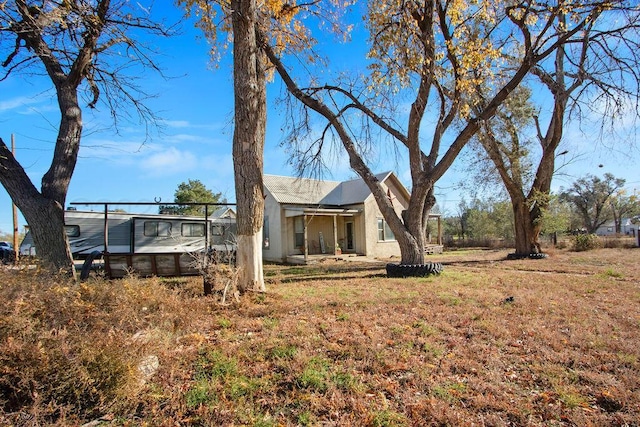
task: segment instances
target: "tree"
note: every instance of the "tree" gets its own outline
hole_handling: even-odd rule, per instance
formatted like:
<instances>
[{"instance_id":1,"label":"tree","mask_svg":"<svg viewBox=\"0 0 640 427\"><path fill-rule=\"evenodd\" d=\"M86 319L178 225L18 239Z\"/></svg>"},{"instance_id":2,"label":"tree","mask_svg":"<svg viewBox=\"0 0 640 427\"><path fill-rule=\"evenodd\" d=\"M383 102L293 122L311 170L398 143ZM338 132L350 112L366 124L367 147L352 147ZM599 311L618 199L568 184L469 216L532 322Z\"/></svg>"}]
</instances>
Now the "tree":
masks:
<instances>
[{"instance_id":1,"label":"tree","mask_svg":"<svg viewBox=\"0 0 640 427\"><path fill-rule=\"evenodd\" d=\"M624 179L615 178L612 174L606 173L603 179L592 175L588 175L575 181L571 187L560 194L561 199L565 200L573 204L581 216L584 226L589 233L595 233L598 228L612 218L609 208L611 198L625 183Z\"/></svg>"},{"instance_id":2,"label":"tree","mask_svg":"<svg viewBox=\"0 0 640 427\"><path fill-rule=\"evenodd\" d=\"M216 55L215 44L218 32L230 32L233 36L234 121L233 148L235 189L237 212L237 265L240 270L238 288L241 293L248 290L265 291L262 265L262 230L264 214L263 175L263 157L266 122L266 72L264 58L256 43L255 28L259 21L260 10L255 0L233 0L229 3L201 0L179 0L178 4L185 6L187 11L199 17L198 25L212 42ZM216 19L217 13L221 13L224 18L218 26Z\"/></svg>"},{"instance_id":3,"label":"tree","mask_svg":"<svg viewBox=\"0 0 640 427\"><path fill-rule=\"evenodd\" d=\"M214 193L209 189L199 180L188 180L188 183L183 182L179 184L174 194L174 203L208 203L215 204L221 201L222 193ZM170 213L178 215L205 216L205 206L163 206L159 208L160 213Z\"/></svg>"},{"instance_id":4,"label":"tree","mask_svg":"<svg viewBox=\"0 0 640 427\"><path fill-rule=\"evenodd\" d=\"M30 75L43 73L49 78L56 93L61 116L51 166L42 178L40 192L0 138L0 181L29 224L40 258L53 269L74 273L73 263L64 226L64 209L68 187L76 164L83 129L81 99L92 109L102 102L109 108L116 123L126 102L132 103L142 121L153 122L154 116L140 101L145 96L136 85L133 76L140 74L140 67L159 70L145 44L137 42L133 35L147 34L166 36L170 33L159 24L151 21L147 12L141 6L125 1L95 0L82 2L13 0L0 5L0 49L7 54L2 63L5 71L0 81L11 75ZM120 55L120 49L126 50L127 55Z\"/></svg>"},{"instance_id":5,"label":"tree","mask_svg":"<svg viewBox=\"0 0 640 427\"><path fill-rule=\"evenodd\" d=\"M515 4L499 1L464 2L431 0L424 2L371 2L366 20L370 35L371 75L340 84L303 86L297 82L280 57L265 38L260 39L264 49L291 94L305 106L325 119L327 124L322 133L307 146L300 143L309 140L303 132L313 128L308 122L309 114L302 111L302 124L292 126L290 141L299 169L322 160L322 152L331 136L339 140L348 156L351 167L367 184L399 244L402 264L420 264L424 262L424 230L429 211L435 204L434 185L449 168L467 143L532 70L535 65L544 61L562 45L573 42L586 25L601 14L608 2L585 5L568 3L523 1ZM411 195L408 208L400 215L396 213L367 161L373 145L371 130L374 126L399 143L407 156L411 177ZM405 124L391 110L380 107L403 102L409 96L412 104ZM561 28L554 25L558 16L570 11L574 19ZM481 106L475 100L478 86L486 88ZM423 133L431 129L430 145L423 146ZM352 125L361 119L360 132ZM366 87L358 86L358 82L365 82Z\"/></svg>"},{"instance_id":6,"label":"tree","mask_svg":"<svg viewBox=\"0 0 640 427\"><path fill-rule=\"evenodd\" d=\"M465 218L466 227L466 236L472 239L502 239L509 240L513 239L513 215L509 208L508 202L491 198L486 200L482 200L475 198L469 206L464 206L464 211L461 216Z\"/></svg>"},{"instance_id":7,"label":"tree","mask_svg":"<svg viewBox=\"0 0 640 427\"><path fill-rule=\"evenodd\" d=\"M622 118L628 114L627 105L638 105L640 81L638 32L640 15L635 2L619 2L594 4L592 17L573 38L556 50L553 60L539 62L531 69L538 82L536 87L548 90L549 97L538 97L538 101L549 99L551 114L545 120L539 112L543 107L534 108L530 94L522 91L513 92L502 110L490 121L484 123L478 138L495 167L511 198L515 219L516 234L515 247L517 256L540 252L539 236L545 211L549 206L551 184L556 168L556 158L565 153L557 154L563 135L565 125L572 114L577 118L586 116L588 110L600 120ZM569 9L557 13L555 25L562 31L570 31L570 22L575 19L575 13ZM532 163L532 139L537 139L537 164ZM526 136L525 129L535 123L535 131ZM479 89L478 98L484 99Z\"/></svg>"},{"instance_id":8,"label":"tree","mask_svg":"<svg viewBox=\"0 0 640 427\"><path fill-rule=\"evenodd\" d=\"M266 100L267 62L258 42L257 33L268 34L275 42L280 52L286 49L295 51L311 45L312 37L294 16L307 8L322 10L322 1L296 5L284 1L258 2L254 0L233 0L229 3L221 1L193 0L179 0L178 3L185 6L188 12L199 17L198 25L215 47L218 31L233 34L234 106L234 118L235 122L233 140L234 173L237 208L237 264L240 270L238 289L242 292L249 290L265 291L262 263L262 230L264 218L263 156L266 122ZM223 16L219 24L216 19L218 14ZM219 52L214 48L214 56Z\"/></svg>"},{"instance_id":9,"label":"tree","mask_svg":"<svg viewBox=\"0 0 640 427\"><path fill-rule=\"evenodd\" d=\"M475 138L481 148L478 157L487 157L492 166L483 161L479 163L482 176L479 180L486 180L493 175L498 174L510 198L514 221L514 231L516 254L526 254L540 252L540 246L536 239L529 235L530 213L538 208L537 204L541 195L531 188L526 195L524 187L530 187L532 182L532 166L529 155L532 143L525 133L532 123L535 112L529 101L531 94L530 90L526 86L521 86L512 93L498 110L492 119L484 122Z\"/></svg>"},{"instance_id":10,"label":"tree","mask_svg":"<svg viewBox=\"0 0 640 427\"><path fill-rule=\"evenodd\" d=\"M573 211L571 205L561 200L557 194L551 194L548 206L544 210L540 219L541 233L548 235L554 236L554 242L556 242L556 238L559 233L564 233L570 230L579 228L579 225L575 223Z\"/></svg>"},{"instance_id":11,"label":"tree","mask_svg":"<svg viewBox=\"0 0 640 427\"><path fill-rule=\"evenodd\" d=\"M640 201L636 194L631 195L627 195L625 189L620 189L610 197L610 205L615 227L615 232L619 234L622 229L622 220L626 217L631 217L640 215Z\"/></svg>"},{"instance_id":12,"label":"tree","mask_svg":"<svg viewBox=\"0 0 640 427\"><path fill-rule=\"evenodd\" d=\"M258 8L255 0L231 0L234 40L233 51L234 65L235 124L233 138L233 146L235 189L237 204L237 262L241 270L240 291L252 290L265 291L262 265L262 229L264 217L263 161L266 121L266 81L265 60L257 45L255 31L258 20Z\"/></svg>"}]
</instances>

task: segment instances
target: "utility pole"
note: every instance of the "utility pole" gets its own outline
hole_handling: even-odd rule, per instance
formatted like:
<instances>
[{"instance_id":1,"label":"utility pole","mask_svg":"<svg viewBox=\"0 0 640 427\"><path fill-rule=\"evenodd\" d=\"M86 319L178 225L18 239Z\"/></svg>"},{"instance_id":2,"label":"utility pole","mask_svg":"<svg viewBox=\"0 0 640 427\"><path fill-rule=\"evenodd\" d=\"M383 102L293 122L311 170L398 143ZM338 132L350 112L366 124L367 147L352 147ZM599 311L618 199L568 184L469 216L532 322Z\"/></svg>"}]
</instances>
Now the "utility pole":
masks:
<instances>
[{"instance_id":1,"label":"utility pole","mask_svg":"<svg viewBox=\"0 0 640 427\"><path fill-rule=\"evenodd\" d=\"M15 255L14 262L17 266L19 259L19 251L18 236L19 230L17 209L16 205L12 200L13 222L13 244ZM15 157L15 139L14 134L11 134L11 148L13 156Z\"/></svg>"}]
</instances>

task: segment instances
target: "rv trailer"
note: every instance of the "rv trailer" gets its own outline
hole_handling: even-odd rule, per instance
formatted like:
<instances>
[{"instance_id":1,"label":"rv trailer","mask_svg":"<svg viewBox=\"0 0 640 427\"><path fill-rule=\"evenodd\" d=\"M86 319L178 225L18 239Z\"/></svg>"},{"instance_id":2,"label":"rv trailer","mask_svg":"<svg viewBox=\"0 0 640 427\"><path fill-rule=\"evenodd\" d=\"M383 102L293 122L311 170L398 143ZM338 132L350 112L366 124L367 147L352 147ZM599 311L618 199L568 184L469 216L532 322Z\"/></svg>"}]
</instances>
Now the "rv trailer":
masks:
<instances>
[{"instance_id":1,"label":"rv trailer","mask_svg":"<svg viewBox=\"0 0 640 427\"><path fill-rule=\"evenodd\" d=\"M236 226L235 217L229 213L223 217L208 217L210 218L159 214L141 214L117 212L105 212L66 210L65 215L65 227L73 258L81 260L93 257L98 253L110 256L120 255L132 258L139 254L161 254L169 256L184 254L211 253L235 253L235 240ZM36 255L32 234L28 230L20 246L20 254L25 256Z\"/></svg>"}]
</instances>

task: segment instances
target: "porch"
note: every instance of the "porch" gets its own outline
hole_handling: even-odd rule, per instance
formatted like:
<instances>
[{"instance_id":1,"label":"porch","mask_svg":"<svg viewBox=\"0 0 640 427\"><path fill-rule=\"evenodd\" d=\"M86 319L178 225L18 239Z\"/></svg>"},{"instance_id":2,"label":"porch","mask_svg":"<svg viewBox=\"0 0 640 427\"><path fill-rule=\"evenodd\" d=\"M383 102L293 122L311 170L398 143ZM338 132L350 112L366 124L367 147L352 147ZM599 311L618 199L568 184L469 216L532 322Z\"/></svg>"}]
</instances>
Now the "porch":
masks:
<instances>
[{"instance_id":1,"label":"porch","mask_svg":"<svg viewBox=\"0 0 640 427\"><path fill-rule=\"evenodd\" d=\"M284 212L288 222L287 228L292 233L285 236L286 248L286 262L293 264L310 264L326 258L336 258L354 256L357 252L355 226L355 217L359 216L361 211L357 209L333 208L297 208L287 207Z\"/></svg>"}]
</instances>

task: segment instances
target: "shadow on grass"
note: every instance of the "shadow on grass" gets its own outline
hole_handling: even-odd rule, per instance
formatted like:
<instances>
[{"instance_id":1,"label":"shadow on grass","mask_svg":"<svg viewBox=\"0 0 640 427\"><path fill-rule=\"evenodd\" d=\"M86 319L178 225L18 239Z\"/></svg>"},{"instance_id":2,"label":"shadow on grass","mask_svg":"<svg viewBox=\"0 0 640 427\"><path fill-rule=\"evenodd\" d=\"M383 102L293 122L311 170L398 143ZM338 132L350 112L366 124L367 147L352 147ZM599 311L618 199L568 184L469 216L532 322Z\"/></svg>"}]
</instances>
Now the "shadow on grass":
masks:
<instances>
[{"instance_id":1,"label":"shadow on grass","mask_svg":"<svg viewBox=\"0 0 640 427\"><path fill-rule=\"evenodd\" d=\"M382 271L377 273L373 272L369 274L354 275L332 274L304 275L285 277L273 277L265 278L265 281L272 283L278 282L281 283L292 283L314 281L344 281L357 279L378 278L387 278L386 272L382 269L378 269Z\"/></svg>"}]
</instances>

